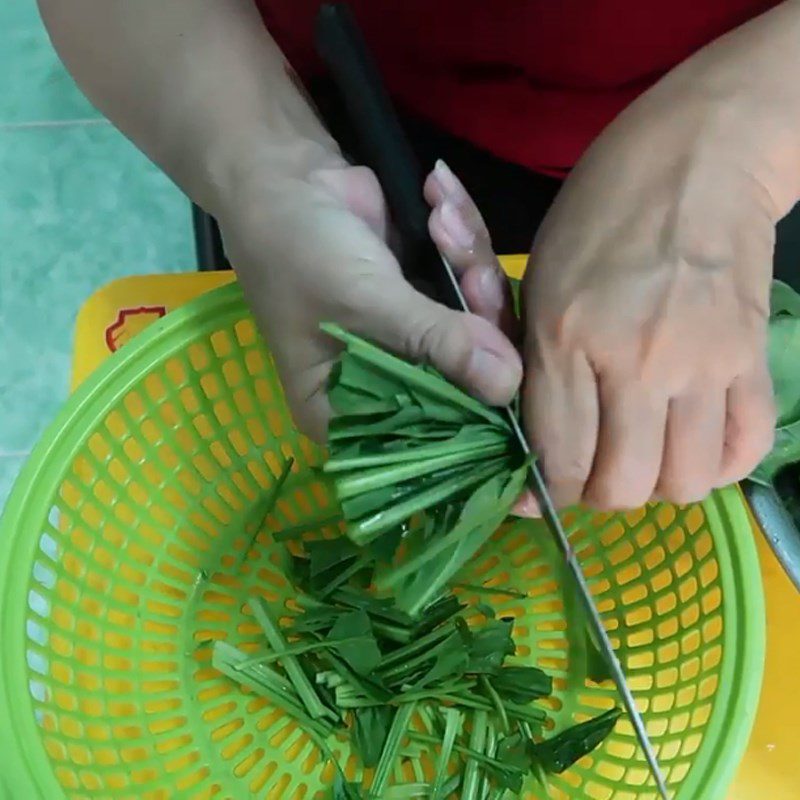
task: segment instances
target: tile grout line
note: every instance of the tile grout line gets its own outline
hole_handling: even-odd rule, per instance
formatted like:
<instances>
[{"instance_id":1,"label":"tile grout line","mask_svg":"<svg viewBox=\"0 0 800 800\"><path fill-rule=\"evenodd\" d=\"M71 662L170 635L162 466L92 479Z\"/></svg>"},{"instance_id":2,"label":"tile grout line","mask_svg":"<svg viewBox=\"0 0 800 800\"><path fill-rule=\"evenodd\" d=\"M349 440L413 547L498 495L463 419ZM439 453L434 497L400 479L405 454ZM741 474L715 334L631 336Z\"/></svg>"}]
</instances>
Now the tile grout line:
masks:
<instances>
[{"instance_id":1,"label":"tile grout line","mask_svg":"<svg viewBox=\"0 0 800 800\"><path fill-rule=\"evenodd\" d=\"M0 123L0 132L25 130L34 129L46 129L68 127L74 127L104 125L111 125L110 121L104 118L84 118L82 119L60 120L45 120L10 123Z\"/></svg>"}]
</instances>

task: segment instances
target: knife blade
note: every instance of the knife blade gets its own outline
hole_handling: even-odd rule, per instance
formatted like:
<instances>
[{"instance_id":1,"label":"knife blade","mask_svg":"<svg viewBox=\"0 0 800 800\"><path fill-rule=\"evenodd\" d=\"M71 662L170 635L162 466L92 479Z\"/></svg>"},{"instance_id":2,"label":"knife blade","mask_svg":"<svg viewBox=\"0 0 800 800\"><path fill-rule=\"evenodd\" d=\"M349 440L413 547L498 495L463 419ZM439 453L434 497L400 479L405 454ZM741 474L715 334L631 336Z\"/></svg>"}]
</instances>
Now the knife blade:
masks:
<instances>
[{"instance_id":1,"label":"knife blade","mask_svg":"<svg viewBox=\"0 0 800 800\"><path fill-rule=\"evenodd\" d=\"M451 263L436 249L427 228L429 211L422 196L422 179L414 154L398 120L377 68L347 3L328 3L321 7L316 20L315 42L318 54L328 69L340 93L361 148L362 161L375 172L382 187L395 225L399 228L406 249L403 260L404 275L416 283L422 283L434 276L438 299L450 308L470 312ZM585 577L547 489L546 483L513 409L509 406L505 410L510 426L530 464L528 484L539 504L543 518L567 564L585 608L594 637L606 662L662 799L669 800L668 790L644 722L607 633Z\"/></svg>"}]
</instances>

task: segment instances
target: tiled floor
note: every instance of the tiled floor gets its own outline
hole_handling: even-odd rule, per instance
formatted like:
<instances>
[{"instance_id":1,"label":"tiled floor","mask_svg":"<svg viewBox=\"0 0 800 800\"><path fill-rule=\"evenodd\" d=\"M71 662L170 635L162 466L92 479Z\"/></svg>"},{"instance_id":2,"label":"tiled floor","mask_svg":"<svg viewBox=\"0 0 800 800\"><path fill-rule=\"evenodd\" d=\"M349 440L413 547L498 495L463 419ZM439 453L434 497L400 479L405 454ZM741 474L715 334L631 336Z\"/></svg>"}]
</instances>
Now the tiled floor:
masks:
<instances>
[{"instance_id":1,"label":"tiled floor","mask_svg":"<svg viewBox=\"0 0 800 800\"><path fill-rule=\"evenodd\" d=\"M35 0L0 0L0 317L0 508L24 459L67 394L74 318L83 300L99 286L122 275L194 269L189 201L88 103L61 66L38 16Z\"/></svg>"}]
</instances>

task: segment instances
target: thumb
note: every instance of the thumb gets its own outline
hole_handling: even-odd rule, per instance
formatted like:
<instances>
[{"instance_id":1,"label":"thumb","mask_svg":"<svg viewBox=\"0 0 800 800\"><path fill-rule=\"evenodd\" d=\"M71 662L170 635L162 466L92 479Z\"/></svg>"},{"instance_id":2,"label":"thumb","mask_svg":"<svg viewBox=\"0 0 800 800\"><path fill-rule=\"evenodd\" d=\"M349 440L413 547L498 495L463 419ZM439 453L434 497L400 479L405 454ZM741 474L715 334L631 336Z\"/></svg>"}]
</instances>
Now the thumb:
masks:
<instances>
[{"instance_id":1,"label":"thumb","mask_svg":"<svg viewBox=\"0 0 800 800\"><path fill-rule=\"evenodd\" d=\"M385 286L378 302L370 306L364 332L396 353L412 361L430 364L448 379L479 399L491 405L507 405L518 391L522 375L522 362L519 354L508 338L490 322L476 315L451 310L420 293L399 277L392 281L393 286Z\"/></svg>"}]
</instances>

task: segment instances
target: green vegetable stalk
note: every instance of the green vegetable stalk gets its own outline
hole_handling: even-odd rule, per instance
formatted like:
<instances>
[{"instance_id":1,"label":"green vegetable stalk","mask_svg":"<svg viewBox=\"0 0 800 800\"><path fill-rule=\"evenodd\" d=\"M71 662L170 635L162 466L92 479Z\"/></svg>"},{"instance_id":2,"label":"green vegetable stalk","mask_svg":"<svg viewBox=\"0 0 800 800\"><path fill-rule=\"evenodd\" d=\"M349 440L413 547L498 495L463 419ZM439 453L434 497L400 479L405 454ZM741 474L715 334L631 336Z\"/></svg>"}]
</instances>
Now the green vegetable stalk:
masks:
<instances>
[{"instance_id":1,"label":"green vegetable stalk","mask_svg":"<svg viewBox=\"0 0 800 800\"><path fill-rule=\"evenodd\" d=\"M380 541L386 557L375 575L378 587L393 593L398 608L415 617L441 593L456 574L504 521L524 485L527 463L503 414L478 402L443 379L430 368L412 365L331 324L322 328L346 347L330 378L329 397L334 412L329 429L330 457L323 470L331 477L347 523L347 536L360 547ZM402 563L393 558L402 538L405 547Z\"/></svg>"}]
</instances>

